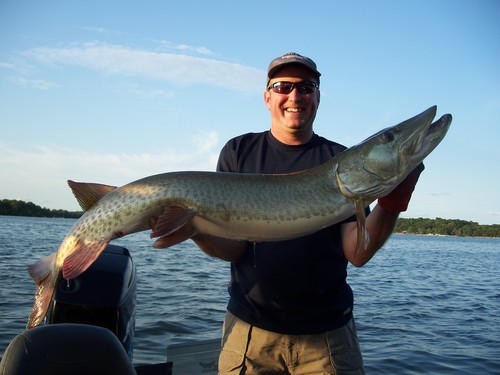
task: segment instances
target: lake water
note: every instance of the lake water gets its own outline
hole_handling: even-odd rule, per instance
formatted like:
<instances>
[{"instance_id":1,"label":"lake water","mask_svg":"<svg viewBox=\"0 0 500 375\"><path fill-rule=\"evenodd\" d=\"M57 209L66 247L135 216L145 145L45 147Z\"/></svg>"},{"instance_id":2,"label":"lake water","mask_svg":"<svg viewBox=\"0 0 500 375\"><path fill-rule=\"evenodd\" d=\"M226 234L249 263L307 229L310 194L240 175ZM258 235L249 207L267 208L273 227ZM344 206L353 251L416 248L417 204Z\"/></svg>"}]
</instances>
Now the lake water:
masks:
<instances>
[{"instance_id":1,"label":"lake water","mask_svg":"<svg viewBox=\"0 0 500 375\"><path fill-rule=\"evenodd\" d=\"M349 282L355 293L355 316L367 374L500 374L500 239L394 235L370 263L361 268L349 267ZM153 250L147 232L142 232L112 242L130 249L137 266L138 278L138 292L134 357L135 363L156 363L166 361L166 347L171 344L219 337L227 299L228 263L208 257L189 241L169 249ZM26 271L26 265L54 252L75 221L70 219L55 219L0 216L0 355L17 334L23 330L32 305L35 286Z\"/></svg>"}]
</instances>

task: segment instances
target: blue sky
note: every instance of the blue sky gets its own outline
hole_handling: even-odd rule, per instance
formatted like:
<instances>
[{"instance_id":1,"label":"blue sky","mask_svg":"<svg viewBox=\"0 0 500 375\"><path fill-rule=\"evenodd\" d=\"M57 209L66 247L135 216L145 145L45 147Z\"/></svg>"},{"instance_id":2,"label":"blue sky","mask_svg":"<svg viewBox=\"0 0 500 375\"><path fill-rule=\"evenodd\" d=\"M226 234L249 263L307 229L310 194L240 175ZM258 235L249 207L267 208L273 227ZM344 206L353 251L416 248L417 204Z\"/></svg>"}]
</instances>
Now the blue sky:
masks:
<instances>
[{"instance_id":1,"label":"blue sky","mask_svg":"<svg viewBox=\"0 0 500 375\"><path fill-rule=\"evenodd\" d=\"M182 170L214 170L220 149L229 138L250 131L263 131L270 126L269 114L262 101L267 65L272 58L292 50L315 59L322 74L321 103L315 125L316 133L351 147L380 129L400 122L436 104L439 116L450 112L455 118L445 141L429 156L406 217L457 218L487 224L500 224L500 167L500 2L493 0L411 0L287 2L267 1L88 1L0 0L0 199L22 199L49 208L75 210L79 208L66 184L66 179L120 185L151 174Z\"/></svg>"}]
</instances>

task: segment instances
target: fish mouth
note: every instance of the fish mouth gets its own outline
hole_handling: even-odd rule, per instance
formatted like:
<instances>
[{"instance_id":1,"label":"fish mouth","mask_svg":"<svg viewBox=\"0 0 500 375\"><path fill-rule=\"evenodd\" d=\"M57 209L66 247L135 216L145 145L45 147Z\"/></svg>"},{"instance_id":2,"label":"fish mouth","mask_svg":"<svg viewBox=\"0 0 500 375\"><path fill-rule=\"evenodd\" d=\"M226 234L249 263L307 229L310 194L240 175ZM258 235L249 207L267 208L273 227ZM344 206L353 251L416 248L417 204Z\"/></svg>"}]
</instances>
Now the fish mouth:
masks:
<instances>
[{"instance_id":1,"label":"fish mouth","mask_svg":"<svg viewBox=\"0 0 500 375\"><path fill-rule=\"evenodd\" d=\"M445 114L438 120L433 123L430 124L426 132L425 136L428 136L440 130L445 130L442 128L448 127L452 120L452 116L449 114Z\"/></svg>"},{"instance_id":2,"label":"fish mouth","mask_svg":"<svg viewBox=\"0 0 500 375\"><path fill-rule=\"evenodd\" d=\"M414 161L416 165L432 152L445 136L451 124L452 117L449 113L444 115L434 122L433 121L436 111L436 107L434 106L421 114L422 118L420 118L416 121L416 126L412 133L399 147L401 154L406 154L409 160Z\"/></svg>"}]
</instances>

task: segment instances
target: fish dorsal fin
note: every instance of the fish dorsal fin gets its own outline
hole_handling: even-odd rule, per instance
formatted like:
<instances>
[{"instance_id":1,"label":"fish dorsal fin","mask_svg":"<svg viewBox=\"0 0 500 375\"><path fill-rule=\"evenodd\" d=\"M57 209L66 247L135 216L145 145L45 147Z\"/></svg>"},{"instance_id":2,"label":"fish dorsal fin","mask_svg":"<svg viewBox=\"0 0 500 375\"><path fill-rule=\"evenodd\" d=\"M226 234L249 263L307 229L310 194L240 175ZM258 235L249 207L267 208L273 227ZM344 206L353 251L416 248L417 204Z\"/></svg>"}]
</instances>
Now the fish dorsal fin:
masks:
<instances>
[{"instance_id":1,"label":"fish dorsal fin","mask_svg":"<svg viewBox=\"0 0 500 375\"><path fill-rule=\"evenodd\" d=\"M104 196L113 190L114 190L118 187L107 185L94 183L90 183L76 182L68 179L68 185L69 185L81 208L85 211L87 211L91 208Z\"/></svg>"}]
</instances>

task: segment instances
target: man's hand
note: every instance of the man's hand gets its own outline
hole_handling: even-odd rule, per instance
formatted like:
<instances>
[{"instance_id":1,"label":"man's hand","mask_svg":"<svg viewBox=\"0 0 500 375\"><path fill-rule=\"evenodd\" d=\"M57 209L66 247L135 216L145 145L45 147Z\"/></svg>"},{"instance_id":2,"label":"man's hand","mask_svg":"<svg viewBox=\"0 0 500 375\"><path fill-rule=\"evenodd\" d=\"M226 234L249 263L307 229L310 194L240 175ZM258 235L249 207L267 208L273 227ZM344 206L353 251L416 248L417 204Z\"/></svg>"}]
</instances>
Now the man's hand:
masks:
<instances>
[{"instance_id":1,"label":"man's hand","mask_svg":"<svg viewBox=\"0 0 500 375\"><path fill-rule=\"evenodd\" d=\"M406 211L407 208L416 184L421 173L425 168L424 164L420 163L397 187L386 196L378 199L378 205L387 211L395 213Z\"/></svg>"}]
</instances>

